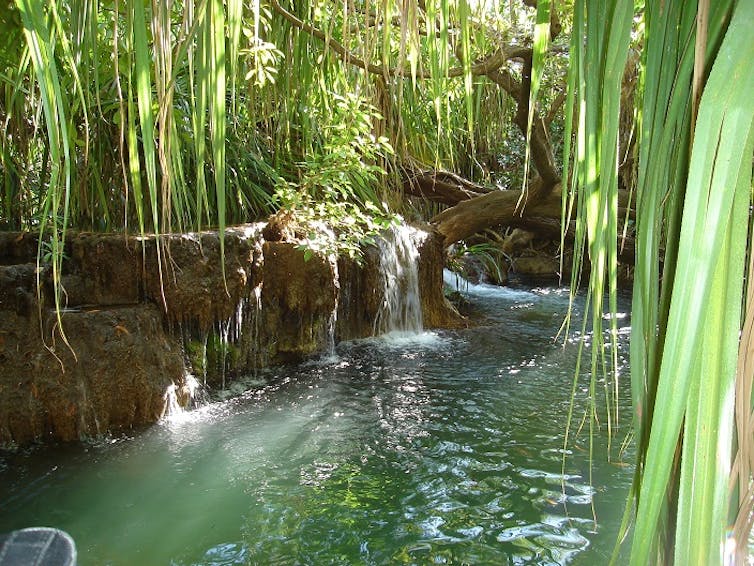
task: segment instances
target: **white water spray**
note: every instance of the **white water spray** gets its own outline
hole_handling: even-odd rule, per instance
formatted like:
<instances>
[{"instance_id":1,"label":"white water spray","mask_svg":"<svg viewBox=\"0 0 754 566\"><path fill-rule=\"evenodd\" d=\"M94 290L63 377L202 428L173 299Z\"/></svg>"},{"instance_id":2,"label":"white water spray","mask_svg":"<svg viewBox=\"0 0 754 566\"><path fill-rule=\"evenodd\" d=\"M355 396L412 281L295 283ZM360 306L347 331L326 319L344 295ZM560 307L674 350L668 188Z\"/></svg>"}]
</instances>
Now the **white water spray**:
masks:
<instances>
[{"instance_id":1,"label":"white water spray","mask_svg":"<svg viewBox=\"0 0 754 566\"><path fill-rule=\"evenodd\" d=\"M422 332L423 326L418 270L419 252L418 248L427 235L423 232L412 227L403 225L391 227L378 241L380 267L383 286L383 300L375 320L374 335L396 332L410 333L414 334Z\"/></svg>"},{"instance_id":2,"label":"white water spray","mask_svg":"<svg viewBox=\"0 0 754 566\"><path fill-rule=\"evenodd\" d=\"M168 418L175 417L195 408L205 405L209 403L209 397L205 388L196 378L192 373L186 372L184 376L184 383L181 387L175 383L171 383L166 390L164 395L165 403L165 407L162 418Z\"/></svg>"},{"instance_id":3,"label":"white water spray","mask_svg":"<svg viewBox=\"0 0 754 566\"><path fill-rule=\"evenodd\" d=\"M168 418L180 414L184 411L179 402L177 393L178 387L175 383L171 383L167 388L164 394L165 407L161 418Z\"/></svg>"},{"instance_id":4,"label":"white water spray","mask_svg":"<svg viewBox=\"0 0 754 566\"><path fill-rule=\"evenodd\" d=\"M327 328L327 352L325 357L328 359L333 360L337 358L335 349L336 345L335 335L337 326L338 304L338 299L336 299L333 310L330 315ZM334 257L332 260L335 287L340 291L340 275L338 269L337 261Z\"/></svg>"}]
</instances>

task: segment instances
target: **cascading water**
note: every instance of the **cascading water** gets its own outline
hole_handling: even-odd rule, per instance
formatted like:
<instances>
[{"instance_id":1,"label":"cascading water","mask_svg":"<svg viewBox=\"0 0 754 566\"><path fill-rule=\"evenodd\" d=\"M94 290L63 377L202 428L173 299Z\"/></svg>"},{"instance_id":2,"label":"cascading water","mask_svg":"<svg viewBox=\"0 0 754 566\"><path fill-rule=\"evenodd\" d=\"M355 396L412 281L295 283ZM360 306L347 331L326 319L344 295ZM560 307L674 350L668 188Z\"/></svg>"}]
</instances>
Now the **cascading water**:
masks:
<instances>
[{"instance_id":1,"label":"cascading water","mask_svg":"<svg viewBox=\"0 0 754 566\"><path fill-rule=\"evenodd\" d=\"M338 300L336 300L332 311L328 321L327 330L327 350L326 357L333 360L336 356L335 348L336 346L336 341L335 334L337 325L338 305ZM334 275L334 281L336 288L340 289L340 276L336 259L332 258L333 271Z\"/></svg>"},{"instance_id":2,"label":"cascading water","mask_svg":"<svg viewBox=\"0 0 754 566\"><path fill-rule=\"evenodd\" d=\"M180 406L177 393L178 387L175 383L171 383L166 390L164 395L165 405L162 417L170 417L179 414L183 412L183 408Z\"/></svg>"},{"instance_id":3,"label":"cascading water","mask_svg":"<svg viewBox=\"0 0 754 566\"><path fill-rule=\"evenodd\" d=\"M196 376L203 385L204 392L208 388L223 391L229 387L228 378L236 379L267 365L266 353L268 349L260 338L262 331L262 280L250 289L249 295L240 299L234 312L228 318L214 323L210 330L202 332L189 328L183 330L183 339L191 368L190 380ZM426 233L413 227L402 225L386 230L376 244L379 275L374 291L381 299L371 330L376 335L388 335L394 338L412 340L423 332L423 327L418 268L419 248L427 237ZM169 387L165 394L166 415L174 415L198 404L186 393L191 389L188 378ZM327 322L323 359L335 358L338 305L337 301ZM340 289L341 285L336 258L329 258L335 287Z\"/></svg>"},{"instance_id":4,"label":"cascading water","mask_svg":"<svg viewBox=\"0 0 754 566\"><path fill-rule=\"evenodd\" d=\"M426 233L410 226L392 226L378 241L379 259L383 289L383 300L375 320L374 329L375 335L397 332L404 333L421 333L423 326L418 270L419 246L426 237Z\"/></svg>"},{"instance_id":5,"label":"cascading water","mask_svg":"<svg viewBox=\"0 0 754 566\"><path fill-rule=\"evenodd\" d=\"M186 372L184 376L184 382L182 386L172 383L166 390L164 395L165 405L163 416L168 418L180 415L189 410L205 405L209 403L209 396L207 391L203 384L199 382L193 374Z\"/></svg>"}]
</instances>

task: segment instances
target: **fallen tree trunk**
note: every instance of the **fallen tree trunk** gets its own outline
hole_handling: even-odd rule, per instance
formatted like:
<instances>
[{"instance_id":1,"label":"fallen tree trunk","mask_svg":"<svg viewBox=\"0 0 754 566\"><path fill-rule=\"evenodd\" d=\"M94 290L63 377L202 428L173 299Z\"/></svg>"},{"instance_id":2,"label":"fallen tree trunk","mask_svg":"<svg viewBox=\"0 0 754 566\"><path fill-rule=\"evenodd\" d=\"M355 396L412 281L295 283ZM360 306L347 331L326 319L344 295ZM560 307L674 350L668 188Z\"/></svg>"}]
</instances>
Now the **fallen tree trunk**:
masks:
<instances>
[{"instance_id":1,"label":"fallen tree trunk","mask_svg":"<svg viewBox=\"0 0 754 566\"><path fill-rule=\"evenodd\" d=\"M446 246L469 237L489 227L511 224L516 217L522 218L524 215L559 219L561 215L561 195L557 186L554 190L547 189L546 194L542 195L542 182L535 178L525 196L517 191L494 191L469 200L464 200L436 215L431 221L442 235Z\"/></svg>"},{"instance_id":2,"label":"fallen tree trunk","mask_svg":"<svg viewBox=\"0 0 754 566\"><path fill-rule=\"evenodd\" d=\"M562 196L559 184L553 189L543 188L543 182L538 178L532 182L524 195L517 191L506 190L494 191L471 198L460 200L434 217L431 221L444 237L444 245L448 246L493 226L506 225L524 227L530 219L550 219L560 225L562 210ZM633 217L633 211L630 207L630 196L627 191L618 191L618 206L619 218ZM533 223L532 228L545 225Z\"/></svg>"},{"instance_id":3,"label":"fallen tree trunk","mask_svg":"<svg viewBox=\"0 0 754 566\"><path fill-rule=\"evenodd\" d=\"M556 219L540 217L532 217L526 216L522 218L516 218L511 222L510 226L530 232L540 237L548 238L554 241L558 241L561 237L561 227L560 218ZM635 258L635 238L629 234L624 237L619 236L618 243L618 261L628 264L634 264ZM564 241L571 246L575 242L575 222L571 221L566 228Z\"/></svg>"},{"instance_id":4,"label":"fallen tree trunk","mask_svg":"<svg viewBox=\"0 0 754 566\"><path fill-rule=\"evenodd\" d=\"M496 191L495 189L474 183L456 174L444 171L428 170L413 171L404 169L403 178L403 194L424 198L430 201L450 206L454 206L460 202L473 199Z\"/></svg>"}]
</instances>

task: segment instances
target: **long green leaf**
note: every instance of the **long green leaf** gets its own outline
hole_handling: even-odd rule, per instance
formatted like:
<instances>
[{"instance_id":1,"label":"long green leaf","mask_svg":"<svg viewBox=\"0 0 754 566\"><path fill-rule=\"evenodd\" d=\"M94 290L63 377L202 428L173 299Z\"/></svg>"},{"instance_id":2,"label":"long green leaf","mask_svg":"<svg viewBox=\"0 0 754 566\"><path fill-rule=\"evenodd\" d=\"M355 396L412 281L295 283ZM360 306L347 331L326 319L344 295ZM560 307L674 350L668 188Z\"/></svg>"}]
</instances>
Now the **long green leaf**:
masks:
<instances>
[{"instance_id":1,"label":"long green leaf","mask_svg":"<svg viewBox=\"0 0 754 566\"><path fill-rule=\"evenodd\" d=\"M236 96L237 88L237 78L239 74L238 65L239 61L239 47L241 34L243 11L243 0L227 0L227 4L228 16L227 20L229 51L229 72L231 79L230 92L231 90L231 111L234 123L237 121L238 115Z\"/></svg>"},{"instance_id":2,"label":"long green leaf","mask_svg":"<svg viewBox=\"0 0 754 566\"><path fill-rule=\"evenodd\" d=\"M630 4L623 2L610 2L587 1L579 4L574 21L574 61L571 66L571 100L579 100L577 141L574 154L575 175L579 210L574 255L576 261L581 262L584 247L587 243L591 270L588 296L593 342L590 367L591 371L589 405L588 409L590 434L597 421L596 386L600 374L608 376L608 363L604 356L602 325L605 291L609 289L610 307L614 313L617 309L616 265L617 261L617 148L620 92L623 69L627 58L633 12ZM612 316L611 329L613 353L610 365L614 376L617 368L616 348L617 326ZM607 423L610 434L615 411L611 410L609 398L618 391L608 389L609 379L604 379L608 413ZM572 284L572 299L578 285L578 267L575 267ZM604 38L604 43L593 41L581 42L582 37ZM597 84L600 88L586 88Z\"/></svg>"},{"instance_id":3,"label":"long green leaf","mask_svg":"<svg viewBox=\"0 0 754 566\"><path fill-rule=\"evenodd\" d=\"M550 0L538 0L533 42L532 57L531 78L528 101L528 108L524 170L522 182L524 191L528 184L530 157L531 151L530 146L531 134L539 91L544 69L545 58L549 48L550 30Z\"/></svg>"},{"instance_id":4,"label":"long green leaf","mask_svg":"<svg viewBox=\"0 0 754 566\"><path fill-rule=\"evenodd\" d=\"M157 235L161 230L159 218L156 154L156 149L152 103L152 89L150 56L146 30L147 24L143 1L132 2L133 15L134 50L135 56L134 62L135 84L142 146L146 170L147 184L150 200L153 229Z\"/></svg>"},{"instance_id":5,"label":"long green leaf","mask_svg":"<svg viewBox=\"0 0 754 566\"><path fill-rule=\"evenodd\" d=\"M754 108L748 99L748 89L754 88L754 76L750 64L754 49L746 31L748 23L754 18L754 3L740 3L736 7L731 23L714 64L703 94L694 139L683 217L678 258L678 272L694 275L692 281L676 282L673 291L645 468L641 488L631 559L633 564L647 564L666 491L692 381L706 379L689 354L701 348L706 311L712 288L714 270L719 261L729 229L736 189L742 186L741 177L750 178ZM730 89L731 79L741 88ZM701 512L717 513L714 509L707 507ZM716 453L709 461L718 462Z\"/></svg>"},{"instance_id":6,"label":"long green leaf","mask_svg":"<svg viewBox=\"0 0 754 566\"><path fill-rule=\"evenodd\" d=\"M743 176L739 179L744 185L737 188L731 220L728 224L728 232L713 277L704 325L705 329L700 350L698 379L692 380L684 425L684 436L677 517L675 556L675 564L714 564L723 563L722 551L727 533L728 480L732 458L734 390L740 321L743 272L745 245L748 229L748 194L749 180Z\"/></svg>"},{"instance_id":7,"label":"long green leaf","mask_svg":"<svg viewBox=\"0 0 754 566\"><path fill-rule=\"evenodd\" d=\"M211 35L209 43L210 59L207 92L211 93L210 102L210 132L213 160L218 224L220 235L221 262L224 278L224 239L226 206L225 193L226 171L225 153L226 107L225 97L226 93L226 58L224 29L225 31L225 18L222 0L211 0L209 10Z\"/></svg>"},{"instance_id":8,"label":"long green leaf","mask_svg":"<svg viewBox=\"0 0 754 566\"><path fill-rule=\"evenodd\" d=\"M49 223L51 227L50 250L57 323L63 339L68 344L63 329L61 315L62 305L62 287L61 282L63 255L69 210L71 186L71 155L66 111L67 105L60 83L57 65L41 3L35 0L17 0L17 5L21 13L24 24L24 30L41 96L47 130L51 169L50 182L44 199L43 212L40 224L40 234L44 234ZM40 237L38 263L42 261L44 239ZM38 287L42 287L38 275Z\"/></svg>"}]
</instances>

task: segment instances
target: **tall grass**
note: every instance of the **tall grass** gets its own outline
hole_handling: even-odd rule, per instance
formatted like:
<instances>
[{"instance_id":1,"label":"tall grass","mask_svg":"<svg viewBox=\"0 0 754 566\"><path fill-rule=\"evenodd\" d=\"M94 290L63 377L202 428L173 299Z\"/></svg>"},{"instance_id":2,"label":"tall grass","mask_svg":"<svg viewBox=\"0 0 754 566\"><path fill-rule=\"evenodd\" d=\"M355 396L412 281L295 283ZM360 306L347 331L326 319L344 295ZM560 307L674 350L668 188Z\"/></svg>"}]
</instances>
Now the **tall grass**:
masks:
<instances>
[{"instance_id":1,"label":"tall grass","mask_svg":"<svg viewBox=\"0 0 754 566\"><path fill-rule=\"evenodd\" d=\"M1 117L4 136L0 144L3 220L16 228L37 228L66 220L51 232L54 238L69 226L97 230L131 230L157 232L196 229L246 221L270 212L274 188L281 176L296 183L304 175L298 164L328 146L329 125L335 117L331 95L352 95L377 108L383 117L374 124L375 136L385 135L396 150L395 157L380 165L395 172L404 160L453 169L456 165L481 177L486 172L474 162L478 146L490 153L502 147L509 135L505 127L496 128L510 111L486 79L471 74L473 60L494 50L495 35L511 25L485 3L472 6L465 0L437 0L421 6L413 2L348 4L317 0L282 5L275 1L201 0L154 2L119 0L110 4L94 0L67 1L15 0L0 20L3 40L0 52ZM390 202L398 201L386 193L387 177L381 195ZM489 120L478 120L478 114L494 112ZM364 67L379 68L381 73L367 72Z\"/></svg>"},{"instance_id":2,"label":"tall grass","mask_svg":"<svg viewBox=\"0 0 754 566\"><path fill-rule=\"evenodd\" d=\"M737 552L738 563L744 563L748 539L743 527L733 535L727 528L737 514L739 525L750 524L752 482L751 467L751 430L745 429L751 418L751 368L737 361L748 348L740 337L746 255L750 240L751 173L754 150L754 108L748 99L754 76L750 63L754 48L746 26L754 17L754 6L751 2L648 3L644 14L643 97L639 143L639 178L637 190L637 252L632 314L631 358L634 416L638 456L633 492L634 521L630 563L724 564ZM579 62L572 66L579 120L574 162L580 223L584 225L592 268L589 290L593 305L595 336L601 333L600 309L605 275L613 279L616 226L612 205L618 128L615 105L604 96L617 85L608 65L589 54L613 42L625 49L630 28L615 25L618 9L588 1L577 2L575 28L585 22L585 30L572 45ZM739 425L738 434L733 430L736 394ZM612 112L607 121L598 117Z\"/></svg>"},{"instance_id":3,"label":"tall grass","mask_svg":"<svg viewBox=\"0 0 754 566\"><path fill-rule=\"evenodd\" d=\"M225 3L201 0L182 3L117 1L111 6L95 0L57 3L18 0L1 23L8 29L0 60L0 86L4 95L0 109L5 134L2 153L4 214L18 228L48 227L59 219L62 223L54 232L70 226L99 230L135 229L159 232L244 221L266 211L277 176L266 161L256 129L240 122L241 116L253 120L256 114L244 78L248 68L240 53L244 8L240 2ZM228 138L235 144L231 156L225 154ZM23 169L32 173L23 178L16 174ZM248 182L241 172L251 171ZM227 71L234 74L228 83ZM39 100L42 112L35 111Z\"/></svg>"}]
</instances>

